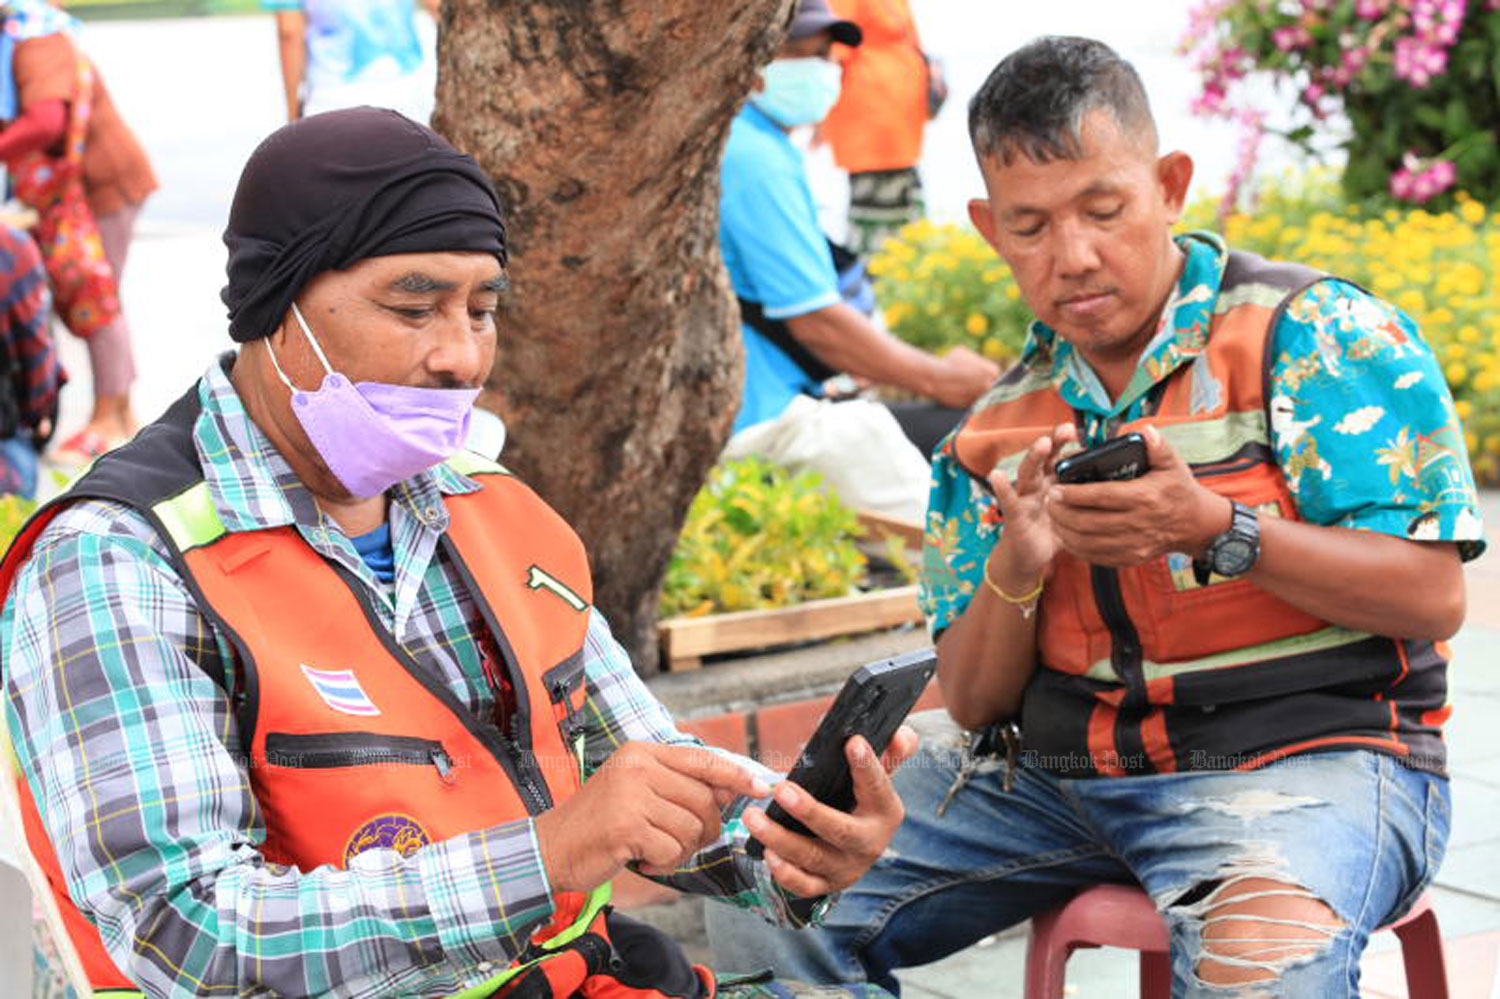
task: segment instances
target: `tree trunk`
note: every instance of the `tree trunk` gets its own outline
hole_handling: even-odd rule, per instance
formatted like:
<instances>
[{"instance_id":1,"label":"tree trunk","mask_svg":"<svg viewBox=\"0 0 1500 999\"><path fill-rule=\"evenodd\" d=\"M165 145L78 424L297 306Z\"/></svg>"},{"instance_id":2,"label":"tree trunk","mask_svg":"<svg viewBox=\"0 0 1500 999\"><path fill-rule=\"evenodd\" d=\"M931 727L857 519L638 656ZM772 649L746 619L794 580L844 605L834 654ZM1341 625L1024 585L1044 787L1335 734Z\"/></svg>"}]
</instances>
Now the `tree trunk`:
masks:
<instances>
[{"instance_id":1,"label":"tree trunk","mask_svg":"<svg viewBox=\"0 0 1500 999\"><path fill-rule=\"evenodd\" d=\"M658 669L655 623L659 588L686 511L727 437L738 402L743 363L736 312L718 248L718 170L726 131L757 71L778 48L793 0L443 0L436 129L474 157L494 179L508 218L511 287L499 314L499 349L482 404L502 414L509 432L503 460L573 525L589 548L597 601L642 674Z\"/></svg>"}]
</instances>

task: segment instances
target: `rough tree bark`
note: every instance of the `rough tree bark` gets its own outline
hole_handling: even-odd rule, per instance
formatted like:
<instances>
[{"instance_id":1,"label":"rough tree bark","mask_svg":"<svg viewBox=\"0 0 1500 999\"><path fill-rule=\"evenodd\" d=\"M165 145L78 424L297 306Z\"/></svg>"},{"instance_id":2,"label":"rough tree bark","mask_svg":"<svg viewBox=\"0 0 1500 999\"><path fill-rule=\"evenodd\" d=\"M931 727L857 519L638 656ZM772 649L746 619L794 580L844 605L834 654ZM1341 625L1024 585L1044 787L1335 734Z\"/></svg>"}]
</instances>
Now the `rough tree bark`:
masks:
<instances>
[{"instance_id":1,"label":"rough tree bark","mask_svg":"<svg viewBox=\"0 0 1500 999\"><path fill-rule=\"evenodd\" d=\"M497 183L508 217L512 287L499 315L499 350L482 404L502 414L509 430L504 461L568 519L586 542L595 574L596 601L642 673L658 669L655 624L659 586L687 509L728 435L743 374L737 319L717 243L718 167L727 128L757 72L779 45L792 0L443 0L436 128L481 163Z\"/></svg>"}]
</instances>

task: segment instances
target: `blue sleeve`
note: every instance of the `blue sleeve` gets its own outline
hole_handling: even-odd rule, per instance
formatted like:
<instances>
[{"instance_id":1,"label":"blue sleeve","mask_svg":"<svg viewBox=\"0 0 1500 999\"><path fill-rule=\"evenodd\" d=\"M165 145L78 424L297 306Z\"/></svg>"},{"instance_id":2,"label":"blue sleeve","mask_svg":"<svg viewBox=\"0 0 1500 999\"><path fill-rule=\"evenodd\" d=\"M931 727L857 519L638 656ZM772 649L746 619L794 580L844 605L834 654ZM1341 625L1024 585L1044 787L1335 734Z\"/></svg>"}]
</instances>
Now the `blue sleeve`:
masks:
<instances>
[{"instance_id":1,"label":"blue sleeve","mask_svg":"<svg viewBox=\"0 0 1500 999\"><path fill-rule=\"evenodd\" d=\"M818 226L815 210L804 178L775 163L738 156L726 157L723 179L724 193L721 202L721 236L726 260L739 295L761 304L768 319L781 319L801 315L838 303L841 298L828 244Z\"/></svg>"},{"instance_id":2,"label":"blue sleeve","mask_svg":"<svg viewBox=\"0 0 1500 999\"><path fill-rule=\"evenodd\" d=\"M261 4L264 9L273 11L286 10L302 10L305 6L304 0L261 0Z\"/></svg>"},{"instance_id":3,"label":"blue sleeve","mask_svg":"<svg viewBox=\"0 0 1500 999\"><path fill-rule=\"evenodd\" d=\"M1001 532L994 496L962 468L953 452L952 435L937 450L932 465L932 478L919 584L919 600L934 640L964 613L978 586L982 584L985 563Z\"/></svg>"},{"instance_id":4,"label":"blue sleeve","mask_svg":"<svg viewBox=\"0 0 1500 999\"><path fill-rule=\"evenodd\" d=\"M1322 282L1300 295L1286 310L1275 332L1270 391L1272 441L1302 518L1310 523L1372 531L1406 538L1457 542L1462 556L1470 560L1484 550L1484 534L1463 430L1437 359L1412 320L1395 307L1345 282Z\"/></svg>"}]
</instances>

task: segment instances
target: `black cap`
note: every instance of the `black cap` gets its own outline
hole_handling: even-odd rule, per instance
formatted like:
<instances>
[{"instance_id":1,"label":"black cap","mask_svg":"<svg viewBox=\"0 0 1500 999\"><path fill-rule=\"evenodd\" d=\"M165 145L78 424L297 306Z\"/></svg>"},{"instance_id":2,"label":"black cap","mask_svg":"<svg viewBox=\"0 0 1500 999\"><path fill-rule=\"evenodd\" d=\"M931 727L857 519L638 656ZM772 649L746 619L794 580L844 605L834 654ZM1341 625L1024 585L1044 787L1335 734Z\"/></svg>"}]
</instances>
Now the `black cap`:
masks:
<instances>
[{"instance_id":1,"label":"black cap","mask_svg":"<svg viewBox=\"0 0 1500 999\"><path fill-rule=\"evenodd\" d=\"M825 30L829 32L833 40L848 46L859 46L862 41L862 29L853 22L838 18L830 9L826 0L800 0L787 36L790 41L809 37Z\"/></svg>"}]
</instances>

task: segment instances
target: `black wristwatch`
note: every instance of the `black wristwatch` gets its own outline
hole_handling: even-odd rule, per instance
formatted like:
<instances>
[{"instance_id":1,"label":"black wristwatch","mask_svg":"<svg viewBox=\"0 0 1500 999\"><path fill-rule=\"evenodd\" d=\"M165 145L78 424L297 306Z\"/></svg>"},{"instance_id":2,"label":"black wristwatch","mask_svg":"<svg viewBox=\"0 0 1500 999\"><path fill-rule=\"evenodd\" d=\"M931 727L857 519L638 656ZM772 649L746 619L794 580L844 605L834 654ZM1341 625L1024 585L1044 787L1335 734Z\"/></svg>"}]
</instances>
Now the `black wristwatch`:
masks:
<instances>
[{"instance_id":1,"label":"black wristwatch","mask_svg":"<svg viewBox=\"0 0 1500 999\"><path fill-rule=\"evenodd\" d=\"M1260 555L1260 535L1257 515L1253 509L1237 501L1231 501L1233 509L1231 525L1228 530L1218 535L1211 540L1202 555L1193 561L1194 576L1199 585L1208 585L1210 573L1229 578L1242 575L1254 567Z\"/></svg>"}]
</instances>

